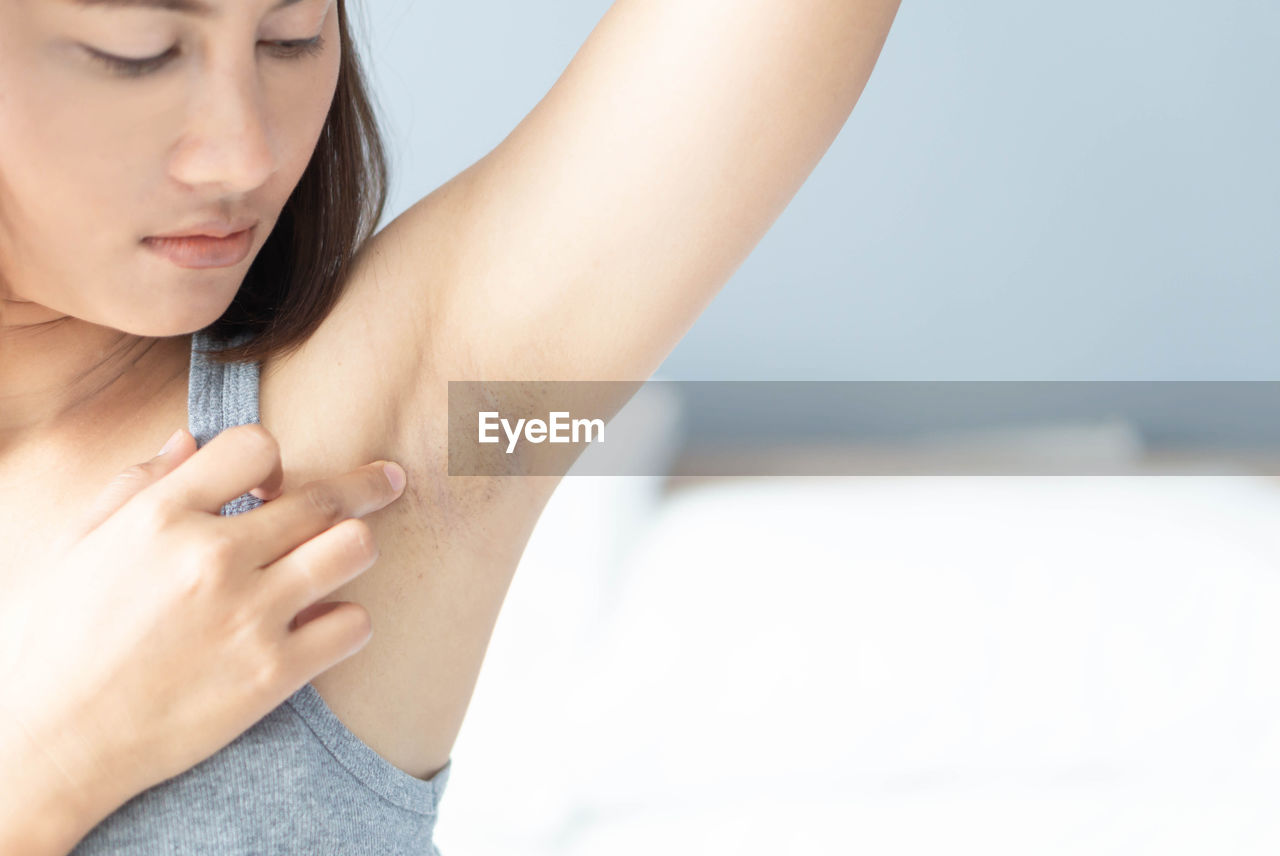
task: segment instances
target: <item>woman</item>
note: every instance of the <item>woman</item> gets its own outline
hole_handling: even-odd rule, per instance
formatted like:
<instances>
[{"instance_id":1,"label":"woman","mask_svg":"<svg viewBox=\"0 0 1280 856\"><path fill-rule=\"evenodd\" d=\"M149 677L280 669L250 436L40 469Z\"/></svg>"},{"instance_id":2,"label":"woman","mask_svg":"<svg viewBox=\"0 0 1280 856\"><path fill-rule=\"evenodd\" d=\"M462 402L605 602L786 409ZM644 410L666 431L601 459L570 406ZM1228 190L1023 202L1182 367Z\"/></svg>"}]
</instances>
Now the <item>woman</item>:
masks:
<instances>
[{"instance_id":1,"label":"woman","mask_svg":"<svg viewBox=\"0 0 1280 856\"><path fill-rule=\"evenodd\" d=\"M0 6L0 541L6 548L0 571L0 850L20 852L423 852L451 754L509 579L556 478L449 477L445 451L448 380L603 380L649 376L775 220L840 130L868 79L897 9L897 0L616 0L551 91L498 147L369 238L384 201L385 167L341 0L17 0ZM382 460L400 464L408 486L382 480ZM178 427L167 455L152 453Z\"/></svg>"}]
</instances>

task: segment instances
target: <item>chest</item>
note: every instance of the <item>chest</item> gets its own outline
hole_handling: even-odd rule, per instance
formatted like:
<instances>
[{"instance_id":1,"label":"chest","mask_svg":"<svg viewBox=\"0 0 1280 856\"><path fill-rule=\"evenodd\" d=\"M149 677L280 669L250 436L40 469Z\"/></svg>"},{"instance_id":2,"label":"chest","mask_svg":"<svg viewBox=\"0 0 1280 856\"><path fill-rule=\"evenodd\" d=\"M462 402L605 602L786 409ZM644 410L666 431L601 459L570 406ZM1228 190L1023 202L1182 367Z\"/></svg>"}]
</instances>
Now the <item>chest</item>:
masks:
<instances>
[{"instance_id":1,"label":"chest","mask_svg":"<svg viewBox=\"0 0 1280 856\"><path fill-rule=\"evenodd\" d=\"M447 622L431 622L432 611L448 609L450 594L440 583L438 568L465 565L465 560L450 562L450 536L422 515L422 504L407 505L365 517L381 549L378 562L355 580L321 599L328 601L349 600L362 604L372 616L376 634L366 648L310 681L324 701L353 734L401 770L425 778L447 763L461 717L471 686L464 673L453 674L448 653L459 646ZM41 572L54 556L52 547L69 534L71 520L79 519L95 501L99 491L41 487L36 480L10 475L0 485L0 597L15 596L27 575ZM341 471L347 463L307 461L304 455L286 469L285 490L292 490L305 481ZM83 484L101 488L106 484L97 473L82 475ZM477 625L472 621L465 630L474 631Z\"/></svg>"},{"instance_id":2,"label":"chest","mask_svg":"<svg viewBox=\"0 0 1280 856\"><path fill-rule=\"evenodd\" d=\"M442 523L449 514L431 513L419 496L366 517L380 547L380 560L360 577L321 600L352 600L366 607L374 620L375 636L364 650L311 680L319 695L353 734L401 770L425 778L447 762L470 688L465 665L456 674L449 654L459 648L449 633L474 634L483 624L467 620L464 627L430 619L433 613L450 609L448 586L441 586L439 568L468 566L466 559L455 554L462 544ZM83 518L112 479L131 464L151 458L174 427L172 408L158 402L151 420L131 438L100 438L92 455L71 458L64 449L31 449L20 472L12 467L0 473L0 598L13 595L26 577L48 566L55 545L67 538L74 522ZM270 426L270 410L263 410L263 422L279 440L285 471L285 490L356 467L378 456L368 449L334 446L326 433L300 430L282 417L279 430ZM185 426L185 390L180 401L172 402Z\"/></svg>"},{"instance_id":3,"label":"chest","mask_svg":"<svg viewBox=\"0 0 1280 856\"><path fill-rule=\"evenodd\" d=\"M61 542L93 506L112 481L131 465L151 459L175 428L186 425L186 385L157 394L143 407L132 408L128 420L113 412L96 413L83 420L107 427L93 433L86 429L68 439L26 448L0 471L0 591L48 560L53 545Z\"/></svg>"},{"instance_id":4,"label":"chest","mask_svg":"<svg viewBox=\"0 0 1280 856\"><path fill-rule=\"evenodd\" d=\"M27 574L36 572L48 555L48 545L64 533L64 528L54 522L31 520L32 516L23 509L11 508L9 502L0 503L0 542L5 556L0 564L0 597L8 597L17 582Z\"/></svg>"},{"instance_id":5,"label":"chest","mask_svg":"<svg viewBox=\"0 0 1280 856\"><path fill-rule=\"evenodd\" d=\"M550 479L498 479L461 497L450 490L442 420L439 440L409 456L389 454L388 438L396 433L382 406L353 406L354 393L338 383L304 383L301 374L263 372L259 419L279 443L287 492L312 480L336 475L385 456L399 460L409 473L409 486L397 502L365 518L381 551L375 566L321 600L358 602L369 611L375 632L362 650L312 679L315 690L351 733L400 770L425 779L447 763L472 695L493 628L522 551L555 482ZM49 559L49 549L93 503L109 481L129 465L151 458L175 427L188 425L186 376L176 372L180 383L129 416L128 429L84 440L81 456L51 449L25 456L23 472L0 471L0 597L7 584ZM430 413L445 413L443 399Z\"/></svg>"}]
</instances>

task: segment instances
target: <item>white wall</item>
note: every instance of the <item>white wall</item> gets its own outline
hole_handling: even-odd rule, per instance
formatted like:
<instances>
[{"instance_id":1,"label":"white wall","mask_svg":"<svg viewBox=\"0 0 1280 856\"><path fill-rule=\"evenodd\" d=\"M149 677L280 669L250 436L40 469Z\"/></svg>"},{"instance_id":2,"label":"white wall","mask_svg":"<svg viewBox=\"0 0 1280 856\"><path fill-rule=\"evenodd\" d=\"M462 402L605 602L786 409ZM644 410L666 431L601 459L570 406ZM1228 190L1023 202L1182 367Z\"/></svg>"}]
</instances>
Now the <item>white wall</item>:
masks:
<instances>
[{"instance_id":1,"label":"white wall","mask_svg":"<svg viewBox=\"0 0 1280 856\"><path fill-rule=\"evenodd\" d=\"M1280 5L1270 0L1087 0L1071 3L905 1L860 104L835 144L778 223L667 361L662 373L674 379L1119 379L1138 380L1269 379L1280 375L1276 330L1280 280L1280 112L1275 107L1280 70ZM490 150L548 90L607 7L605 0L463 3L355 0L354 10L368 19L372 68L394 158L391 217Z\"/></svg>"}]
</instances>

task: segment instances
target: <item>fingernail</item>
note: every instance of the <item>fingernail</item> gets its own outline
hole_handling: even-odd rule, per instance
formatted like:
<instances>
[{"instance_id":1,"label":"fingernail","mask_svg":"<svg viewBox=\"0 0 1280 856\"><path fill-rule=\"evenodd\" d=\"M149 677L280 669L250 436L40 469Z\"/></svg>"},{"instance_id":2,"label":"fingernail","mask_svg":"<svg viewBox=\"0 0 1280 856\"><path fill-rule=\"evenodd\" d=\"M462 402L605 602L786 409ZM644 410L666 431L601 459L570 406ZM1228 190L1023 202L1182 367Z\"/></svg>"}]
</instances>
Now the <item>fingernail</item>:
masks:
<instances>
[{"instance_id":1,"label":"fingernail","mask_svg":"<svg viewBox=\"0 0 1280 856\"><path fill-rule=\"evenodd\" d=\"M384 462L383 469L386 476L393 489L398 492L404 487L406 480L406 476L402 468L397 464L390 462Z\"/></svg>"},{"instance_id":2,"label":"fingernail","mask_svg":"<svg viewBox=\"0 0 1280 856\"><path fill-rule=\"evenodd\" d=\"M178 429L172 434L161 449L157 454L156 457L162 456L170 451L177 445L182 433L181 429Z\"/></svg>"}]
</instances>

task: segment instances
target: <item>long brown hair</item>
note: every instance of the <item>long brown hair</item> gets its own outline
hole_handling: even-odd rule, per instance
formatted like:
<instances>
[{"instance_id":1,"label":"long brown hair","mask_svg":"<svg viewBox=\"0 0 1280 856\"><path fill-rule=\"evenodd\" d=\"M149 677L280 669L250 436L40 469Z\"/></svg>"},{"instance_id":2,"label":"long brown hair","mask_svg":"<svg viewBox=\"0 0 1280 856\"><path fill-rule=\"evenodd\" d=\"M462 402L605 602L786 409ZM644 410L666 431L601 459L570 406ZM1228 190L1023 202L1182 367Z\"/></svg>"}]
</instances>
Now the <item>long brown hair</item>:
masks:
<instances>
[{"instance_id":1,"label":"long brown hair","mask_svg":"<svg viewBox=\"0 0 1280 856\"><path fill-rule=\"evenodd\" d=\"M350 35L344 0L337 0L341 58L334 99L310 162L282 210L274 229L251 265L234 300L222 316L205 329L219 340L252 333L253 339L243 344L205 353L208 360L219 363L262 360L265 356L296 350L323 321L341 294L352 262L379 222L386 202L388 179L387 159L360 63Z\"/></svg>"}]
</instances>

